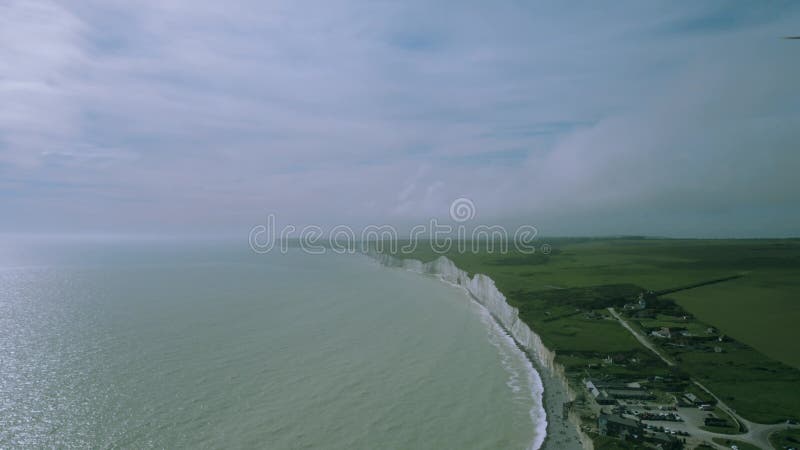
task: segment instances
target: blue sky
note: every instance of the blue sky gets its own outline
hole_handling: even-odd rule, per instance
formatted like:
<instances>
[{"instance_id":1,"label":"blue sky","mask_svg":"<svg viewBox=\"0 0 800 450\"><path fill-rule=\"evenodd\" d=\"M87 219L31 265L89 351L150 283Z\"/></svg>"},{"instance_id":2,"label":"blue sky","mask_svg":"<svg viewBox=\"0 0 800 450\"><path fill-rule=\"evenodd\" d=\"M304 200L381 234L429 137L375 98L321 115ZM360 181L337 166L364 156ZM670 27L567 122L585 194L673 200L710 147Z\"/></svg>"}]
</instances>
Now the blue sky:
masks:
<instances>
[{"instance_id":1,"label":"blue sky","mask_svg":"<svg viewBox=\"0 0 800 450\"><path fill-rule=\"evenodd\" d=\"M780 38L800 33L800 9L797 2L616 2L601 7L596 2L448 1L179 1L9 0L0 7L0 231L167 233L240 232L274 211L282 222L323 224L412 223L446 215L452 199L468 196L476 205L481 223L532 223L544 234L649 234L683 236L788 236L800 231L798 182L800 123L800 43Z\"/></svg>"}]
</instances>

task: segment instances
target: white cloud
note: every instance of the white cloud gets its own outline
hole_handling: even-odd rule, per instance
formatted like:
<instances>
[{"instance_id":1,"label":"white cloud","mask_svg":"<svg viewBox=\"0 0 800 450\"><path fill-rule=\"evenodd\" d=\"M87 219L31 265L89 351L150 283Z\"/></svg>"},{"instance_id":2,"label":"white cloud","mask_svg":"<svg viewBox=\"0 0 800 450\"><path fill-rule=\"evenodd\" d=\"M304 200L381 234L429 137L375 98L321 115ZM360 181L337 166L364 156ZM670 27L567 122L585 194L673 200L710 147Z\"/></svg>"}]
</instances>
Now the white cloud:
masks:
<instances>
[{"instance_id":1,"label":"white cloud","mask_svg":"<svg viewBox=\"0 0 800 450\"><path fill-rule=\"evenodd\" d=\"M120 230L138 229L233 228L249 225L269 210L293 220L309 222L411 221L445 213L452 198L471 196L484 220L550 220L550 231L594 232L585 218L613 210L650 216L635 232L665 232L660 224L678 217L695 218L709 207L739 212L752 230L763 224L766 233L782 231L748 212L768 204L778 208L797 200L791 174L798 161L793 145L798 139L797 47L776 38L788 32L795 10L780 15L759 5L723 16L710 5L620 5L600 13L594 8L565 9L559 4L404 2L400 4L347 1L270 2L154 1L13 1L0 7L0 140L0 229L45 228ZM690 233L714 233L699 221Z\"/></svg>"}]
</instances>

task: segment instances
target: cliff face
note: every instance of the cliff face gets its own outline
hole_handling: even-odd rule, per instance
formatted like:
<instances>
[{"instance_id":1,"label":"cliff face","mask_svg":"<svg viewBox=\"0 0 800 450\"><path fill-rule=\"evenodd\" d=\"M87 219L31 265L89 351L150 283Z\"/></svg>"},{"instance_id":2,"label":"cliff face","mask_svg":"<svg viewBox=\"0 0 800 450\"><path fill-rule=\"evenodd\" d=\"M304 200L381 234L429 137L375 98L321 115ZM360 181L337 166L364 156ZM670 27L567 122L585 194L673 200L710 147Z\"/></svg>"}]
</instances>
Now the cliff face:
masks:
<instances>
[{"instance_id":1,"label":"cliff face","mask_svg":"<svg viewBox=\"0 0 800 450\"><path fill-rule=\"evenodd\" d=\"M575 396L565 376L563 366L555 362L555 353L544 345L539 335L530 329L519 317L518 310L507 303L506 298L496 287L494 281L486 275L477 274L472 278L443 255L433 261L425 263L412 259L400 259L384 254L371 254L383 265L402 268L410 271L437 276L444 281L464 288L474 299L488 310L501 326L505 328L520 347L524 349L540 372L545 390L545 408L548 416L547 425L548 438L545 442L543 448L563 449L571 446L591 450L593 446L591 439L580 430L578 417L573 414L569 414L569 425L561 420L563 404L554 404L573 400Z\"/></svg>"}]
</instances>

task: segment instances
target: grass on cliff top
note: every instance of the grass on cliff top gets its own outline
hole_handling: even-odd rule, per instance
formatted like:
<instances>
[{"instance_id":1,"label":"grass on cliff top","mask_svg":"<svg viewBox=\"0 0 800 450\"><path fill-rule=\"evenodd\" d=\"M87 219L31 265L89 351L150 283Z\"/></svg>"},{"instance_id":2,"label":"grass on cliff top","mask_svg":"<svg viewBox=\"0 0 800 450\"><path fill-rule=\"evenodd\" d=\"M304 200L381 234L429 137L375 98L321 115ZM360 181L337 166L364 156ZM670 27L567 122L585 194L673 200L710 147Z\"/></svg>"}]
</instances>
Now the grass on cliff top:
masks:
<instances>
[{"instance_id":1,"label":"grass on cliff top","mask_svg":"<svg viewBox=\"0 0 800 450\"><path fill-rule=\"evenodd\" d=\"M652 290L660 290L743 273L742 278L670 294L686 310L725 333L784 363L800 368L800 353L796 348L796 330L800 322L800 240L700 240L559 238L540 241L551 246L553 250L549 256L541 253L526 255L511 251L504 255L484 251L461 253L453 249L444 254L469 273L483 273L492 277L502 292L547 290L605 285L629 284ZM399 256L431 261L439 256L426 242L421 242L413 253Z\"/></svg>"}]
</instances>

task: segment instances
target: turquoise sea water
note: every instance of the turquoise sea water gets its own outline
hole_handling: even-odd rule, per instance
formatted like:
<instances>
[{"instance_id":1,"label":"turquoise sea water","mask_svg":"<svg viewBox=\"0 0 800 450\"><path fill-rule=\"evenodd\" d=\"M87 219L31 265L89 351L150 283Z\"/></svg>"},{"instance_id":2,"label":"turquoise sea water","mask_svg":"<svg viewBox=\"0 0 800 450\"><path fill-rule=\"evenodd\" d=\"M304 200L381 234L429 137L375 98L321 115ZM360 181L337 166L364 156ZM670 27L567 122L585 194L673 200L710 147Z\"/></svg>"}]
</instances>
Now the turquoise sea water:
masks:
<instances>
[{"instance_id":1,"label":"turquoise sea water","mask_svg":"<svg viewBox=\"0 0 800 450\"><path fill-rule=\"evenodd\" d=\"M54 447L342 449L528 449L535 440L538 407L529 364L486 314L460 290L432 278L380 266L365 256L327 254L316 256L300 253L257 255L249 253L246 242L69 240L4 239L0 244L0 447Z\"/></svg>"}]
</instances>

